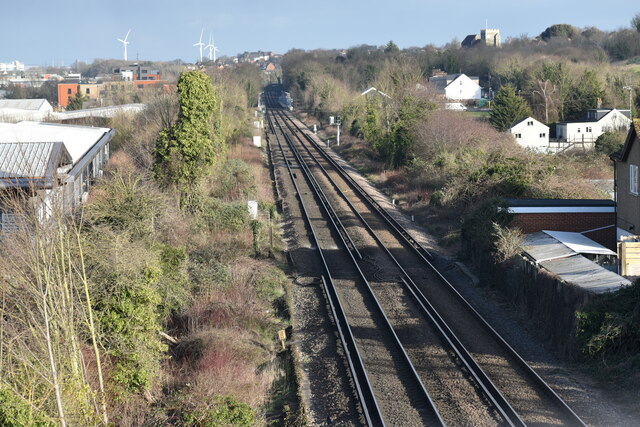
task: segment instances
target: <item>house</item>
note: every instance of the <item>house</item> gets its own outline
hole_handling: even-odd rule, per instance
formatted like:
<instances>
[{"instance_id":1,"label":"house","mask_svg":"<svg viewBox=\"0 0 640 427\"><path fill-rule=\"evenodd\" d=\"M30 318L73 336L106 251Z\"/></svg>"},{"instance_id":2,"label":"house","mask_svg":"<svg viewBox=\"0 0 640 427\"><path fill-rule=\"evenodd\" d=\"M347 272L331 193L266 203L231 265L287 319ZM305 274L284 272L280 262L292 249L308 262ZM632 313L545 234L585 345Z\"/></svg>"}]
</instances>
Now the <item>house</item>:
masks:
<instances>
[{"instance_id":1,"label":"house","mask_svg":"<svg viewBox=\"0 0 640 427\"><path fill-rule=\"evenodd\" d=\"M628 129L631 123L630 114L630 110L623 110L596 108L587 110L583 119L575 122L562 122L556 124L556 139L572 143L588 143L593 144L597 138L605 132Z\"/></svg>"},{"instance_id":2,"label":"house","mask_svg":"<svg viewBox=\"0 0 640 427\"><path fill-rule=\"evenodd\" d=\"M29 120L40 121L46 119L53 111L53 109L49 102L45 99L0 99L0 121L5 122L16 122L24 120Z\"/></svg>"},{"instance_id":3,"label":"house","mask_svg":"<svg viewBox=\"0 0 640 427\"><path fill-rule=\"evenodd\" d=\"M640 203L639 180L638 176L640 163L640 119L635 119L626 139L623 147L619 152L612 154L610 158L614 161L615 195L617 204L616 215L616 223L618 230L618 236L625 235L640 235Z\"/></svg>"},{"instance_id":4,"label":"house","mask_svg":"<svg viewBox=\"0 0 640 427\"><path fill-rule=\"evenodd\" d=\"M109 143L115 133L114 129L32 122L21 122L16 124L0 123L0 194L25 194L41 220L46 220L55 209L68 214L85 201L90 188L97 178L101 176L103 168L109 157ZM11 227L13 211L10 207L0 205L3 231Z\"/></svg>"},{"instance_id":5,"label":"house","mask_svg":"<svg viewBox=\"0 0 640 427\"><path fill-rule=\"evenodd\" d=\"M457 100L477 100L481 99L481 90L478 77L469 77L464 74L449 74L451 75L439 76L434 76L429 79L429 82L434 85L437 92L444 95L446 99Z\"/></svg>"},{"instance_id":6,"label":"house","mask_svg":"<svg viewBox=\"0 0 640 427\"><path fill-rule=\"evenodd\" d=\"M539 152L546 152L549 148L549 127L530 116L528 116L516 122L508 131L514 136L516 142L525 148Z\"/></svg>"},{"instance_id":7,"label":"house","mask_svg":"<svg viewBox=\"0 0 640 427\"><path fill-rule=\"evenodd\" d=\"M361 96L367 96L370 98L378 94L390 99L390 96L374 87L370 87L361 93Z\"/></svg>"}]
</instances>

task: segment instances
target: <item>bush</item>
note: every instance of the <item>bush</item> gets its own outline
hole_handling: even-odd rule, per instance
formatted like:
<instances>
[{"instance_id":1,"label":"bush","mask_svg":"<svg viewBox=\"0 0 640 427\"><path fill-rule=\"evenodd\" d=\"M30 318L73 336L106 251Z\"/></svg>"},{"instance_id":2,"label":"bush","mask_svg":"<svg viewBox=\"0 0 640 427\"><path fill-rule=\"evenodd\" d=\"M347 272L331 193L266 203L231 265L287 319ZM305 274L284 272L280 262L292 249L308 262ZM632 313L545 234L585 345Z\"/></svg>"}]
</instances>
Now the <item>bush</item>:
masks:
<instances>
[{"instance_id":1,"label":"bush","mask_svg":"<svg viewBox=\"0 0 640 427\"><path fill-rule=\"evenodd\" d=\"M233 200L244 199L255 196L257 187L256 186L255 178L248 164L241 160L235 159L228 159L215 176L215 182L213 185L212 195L227 200Z\"/></svg>"},{"instance_id":2,"label":"bush","mask_svg":"<svg viewBox=\"0 0 640 427\"><path fill-rule=\"evenodd\" d=\"M247 207L245 202L237 202L227 203L214 199L209 199L205 201L202 216L209 229L214 230L239 231L246 229L249 219Z\"/></svg>"},{"instance_id":3,"label":"bush","mask_svg":"<svg viewBox=\"0 0 640 427\"><path fill-rule=\"evenodd\" d=\"M216 400L215 408L203 414L199 412L187 415L185 420L188 425L204 427L225 427L229 426L246 427L250 427L254 425L256 421L256 416L252 409L244 403L240 402L233 396L223 396Z\"/></svg>"},{"instance_id":4,"label":"bush","mask_svg":"<svg viewBox=\"0 0 640 427\"><path fill-rule=\"evenodd\" d=\"M30 405L8 389L0 387L0 425L7 427L22 427L26 426L45 427L53 427L57 425L48 416L33 409Z\"/></svg>"},{"instance_id":5,"label":"bush","mask_svg":"<svg viewBox=\"0 0 640 427\"><path fill-rule=\"evenodd\" d=\"M623 357L635 355L640 351L640 281L636 281L633 285L621 289L614 293L602 296L590 303L581 311L577 313L577 336L583 352L589 359L598 357L604 361L611 356L619 356Z\"/></svg>"},{"instance_id":6,"label":"bush","mask_svg":"<svg viewBox=\"0 0 640 427\"><path fill-rule=\"evenodd\" d=\"M595 142L595 150L598 152L607 156L620 151L624 144L626 139L627 133L626 131L617 132L609 131L611 132L606 132L598 137Z\"/></svg>"}]
</instances>

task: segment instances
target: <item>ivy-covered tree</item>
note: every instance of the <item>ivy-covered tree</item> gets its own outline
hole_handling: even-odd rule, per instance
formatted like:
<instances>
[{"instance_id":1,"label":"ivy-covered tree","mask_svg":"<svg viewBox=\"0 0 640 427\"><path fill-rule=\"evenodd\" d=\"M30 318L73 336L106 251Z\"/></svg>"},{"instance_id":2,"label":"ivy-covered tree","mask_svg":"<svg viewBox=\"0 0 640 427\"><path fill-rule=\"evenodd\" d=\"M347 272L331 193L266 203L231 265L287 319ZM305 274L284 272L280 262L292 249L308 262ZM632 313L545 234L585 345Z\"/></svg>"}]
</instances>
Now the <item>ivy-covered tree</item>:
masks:
<instances>
[{"instance_id":1,"label":"ivy-covered tree","mask_svg":"<svg viewBox=\"0 0 640 427\"><path fill-rule=\"evenodd\" d=\"M196 70L182 73L178 81L177 88L179 100L179 110L178 117L174 125L161 131L156 141L153 170L156 180L166 185L174 186L179 190L181 207L188 209L193 209L198 206L199 194L199 188L202 178L208 174L210 165L214 163L220 150L216 148L220 142L214 139L215 135L212 123L212 116L217 107L217 98L210 78L202 72Z\"/></svg>"},{"instance_id":2,"label":"ivy-covered tree","mask_svg":"<svg viewBox=\"0 0 640 427\"><path fill-rule=\"evenodd\" d=\"M516 93L514 87L510 85L505 85L499 89L494 99L494 104L490 114L490 123L499 131L505 131L511 127L515 122L532 114L525 100Z\"/></svg>"}]
</instances>

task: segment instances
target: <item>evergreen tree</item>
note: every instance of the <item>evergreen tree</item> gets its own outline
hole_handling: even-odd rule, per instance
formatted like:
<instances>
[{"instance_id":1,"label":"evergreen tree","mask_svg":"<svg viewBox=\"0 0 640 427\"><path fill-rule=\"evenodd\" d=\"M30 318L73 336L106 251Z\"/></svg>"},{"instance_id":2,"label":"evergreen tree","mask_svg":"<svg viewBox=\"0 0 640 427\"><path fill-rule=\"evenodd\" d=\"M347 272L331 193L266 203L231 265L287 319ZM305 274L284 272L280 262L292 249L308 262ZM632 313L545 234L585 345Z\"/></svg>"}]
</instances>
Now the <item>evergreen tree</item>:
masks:
<instances>
[{"instance_id":1,"label":"evergreen tree","mask_svg":"<svg viewBox=\"0 0 640 427\"><path fill-rule=\"evenodd\" d=\"M70 99L68 104L66 108L67 111L78 110L82 109L84 101L88 99L78 90L73 98Z\"/></svg>"},{"instance_id":2,"label":"evergreen tree","mask_svg":"<svg viewBox=\"0 0 640 427\"><path fill-rule=\"evenodd\" d=\"M177 86L179 101L179 113L176 123L172 126L161 131L157 139L154 154L155 159L153 170L156 179L166 185L171 185L176 187L180 193L180 202L182 207L190 209L197 207L199 196L199 184L209 171L209 166L213 164L218 153L214 144L214 134L211 121L213 113L217 106L217 99L210 77L199 71L195 70L182 73L179 79Z\"/></svg>"},{"instance_id":3,"label":"evergreen tree","mask_svg":"<svg viewBox=\"0 0 640 427\"><path fill-rule=\"evenodd\" d=\"M605 91L595 71L596 70L585 70L580 79L570 91L567 102L567 118L570 120L576 120L581 118L587 109L596 108L598 104L598 99L603 99L605 95Z\"/></svg>"},{"instance_id":4,"label":"evergreen tree","mask_svg":"<svg viewBox=\"0 0 640 427\"><path fill-rule=\"evenodd\" d=\"M506 85L499 89L494 99L494 104L490 114L490 123L499 131L505 131L511 127L516 121L532 114L525 100L516 94L514 86Z\"/></svg>"}]
</instances>

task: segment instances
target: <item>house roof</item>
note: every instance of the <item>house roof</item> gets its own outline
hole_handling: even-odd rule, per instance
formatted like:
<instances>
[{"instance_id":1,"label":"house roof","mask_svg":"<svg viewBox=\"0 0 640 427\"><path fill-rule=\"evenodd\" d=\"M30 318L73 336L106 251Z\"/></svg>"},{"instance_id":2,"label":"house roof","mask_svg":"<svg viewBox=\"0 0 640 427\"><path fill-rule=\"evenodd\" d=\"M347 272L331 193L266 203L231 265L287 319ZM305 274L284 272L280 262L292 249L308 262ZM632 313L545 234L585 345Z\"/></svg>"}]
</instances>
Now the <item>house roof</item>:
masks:
<instances>
[{"instance_id":1,"label":"house roof","mask_svg":"<svg viewBox=\"0 0 640 427\"><path fill-rule=\"evenodd\" d=\"M374 87L371 87L361 93L361 96L365 95L372 92L376 92L388 98L390 98L390 96L383 92L379 90Z\"/></svg>"},{"instance_id":2,"label":"house roof","mask_svg":"<svg viewBox=\"0 0 640 427\"><path fill-rule=\"evenodd\" d=\"M607 109L600 109L591 109L586 111L584 116L582 120L567 122L559 122L556 124L568 124L591 123L598 122L606 117L610 114L616 111L620 113L629 120L630 112L629 110ZM589 111L596 112L596 118L592 119L587 117Z\"/></svg>"},{"instance_id":3,"label":"house roof","mask_svg":"<svg viewBox=\"0 0 640 427\"><path fill-rule=\"evenodd\" d=\"M633 119L633 126L631 126L627 135L624 145L620 151L611 155L610 158L615 161L626 161L632 145L637 138L640 133L640 119L635 118L637 119Z\"/></svg>"},{"instance_id":4,"label":"house roof","mask_svg":"<svg viewBox=\"0 0 640 427\"><path fill-rule=\"evenodd\" d=\"M33 185L38 186L48 186L52 184L57 167L65 162L70 163L70 157L62 142L18 142L14 143L0 143L0 188L19 186L24 187Z\"/></svg>"},{"instance_id":5,"label":"house roof","mask_svg":"<svg viewBox=\"0 0 640 427\"><path fill-rule=\"evenodd\" d=\"M49 142L54 142L59 141L63 143L74 164L80 160L110 129L106 128L57 124L37 122L21 122L16 124L0 123L0 143Z\"/></svg>"},{"instance_id":6,"label":"house roof","mask_svg":"<svg viewBox=\"0 0 640 427\"><path fill-rule=\"evenodd\" d=\"M48 104L48 101L45 99L0 99L0 109L8 109L31 110L39 110L45 103Z\"/></svg>"},{"instance_id":7,"label":"house roof","mask_svg":"<svg viewBox=\"0 0 640 427\"><path fill-rule=\"evenodd\" d=\"M512 124L511 128L512 128L530 119L534 121L543 125L548 128L548 126L534 118L530 116L526 116Z\"/></svg>"},{"instance_id":8,"label":"house roof","mask_svg":"<svg viewBox=\"0 0 640 427\"><path fill-rule=\"evenodd\" d=\"M615 207L615 203L613 200L605 199L537 199L527 198L521 199L510 198L505 199L507 206L512 207L594 207L598 206L609 207Z\"/></svg>"}]
</instances>

